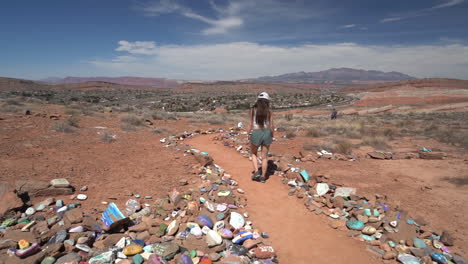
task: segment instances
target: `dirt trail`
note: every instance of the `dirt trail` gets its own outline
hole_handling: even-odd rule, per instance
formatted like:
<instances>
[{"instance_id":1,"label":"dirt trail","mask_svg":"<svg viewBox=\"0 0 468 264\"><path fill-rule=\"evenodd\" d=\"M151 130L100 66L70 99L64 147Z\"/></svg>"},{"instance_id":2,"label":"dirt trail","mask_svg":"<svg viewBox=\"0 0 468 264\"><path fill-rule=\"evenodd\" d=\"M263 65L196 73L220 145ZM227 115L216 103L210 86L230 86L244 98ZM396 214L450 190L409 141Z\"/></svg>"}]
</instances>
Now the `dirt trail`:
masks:
<instances>
[{"instance_id":1,"label":"dirt trail","mask_svg":"<svg viewBox=\"0 0 468 264\"><path fill-rule=\"evenodd\" d=\"M213 136L199 136L187 141L190 145L208 153L214 158L215 162L223 168L237 180L241 188L245 190L248 200L247 209L255 225L269 233L272 243L277 250L280 263L308 264L313 263L383 263L365 249L365 244L347 237L345 232L332 229L318 216L310 212L295 198L290 196L278 177L274 176L264 184L251 181L250 176L252 168L251 163L233 149L229 149L223 146L218 142L212 140Z\"/></svg>"}]
</instances>

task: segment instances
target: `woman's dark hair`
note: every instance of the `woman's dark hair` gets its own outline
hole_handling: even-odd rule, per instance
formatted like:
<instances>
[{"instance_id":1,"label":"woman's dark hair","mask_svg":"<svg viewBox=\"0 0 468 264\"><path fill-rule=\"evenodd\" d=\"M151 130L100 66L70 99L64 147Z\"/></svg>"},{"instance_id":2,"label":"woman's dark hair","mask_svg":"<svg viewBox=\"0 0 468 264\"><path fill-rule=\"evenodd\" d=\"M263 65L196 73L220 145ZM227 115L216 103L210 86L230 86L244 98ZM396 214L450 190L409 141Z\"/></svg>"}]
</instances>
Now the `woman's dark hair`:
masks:
<instances>
[{"instance_id":1,"label":"woman's dark hair","mask_svg":"<svg viewBox=\"0 0 468 264\"><path fill-rule=\"evenodd\" d=\"M258 125L264 126L268 119L270 114L270 110L269 101L261 98L262 99L258 99L256 103L254 104L253 108L256 109L255 114L256 114L255 119Z\"/></svg>"}]
</instances>

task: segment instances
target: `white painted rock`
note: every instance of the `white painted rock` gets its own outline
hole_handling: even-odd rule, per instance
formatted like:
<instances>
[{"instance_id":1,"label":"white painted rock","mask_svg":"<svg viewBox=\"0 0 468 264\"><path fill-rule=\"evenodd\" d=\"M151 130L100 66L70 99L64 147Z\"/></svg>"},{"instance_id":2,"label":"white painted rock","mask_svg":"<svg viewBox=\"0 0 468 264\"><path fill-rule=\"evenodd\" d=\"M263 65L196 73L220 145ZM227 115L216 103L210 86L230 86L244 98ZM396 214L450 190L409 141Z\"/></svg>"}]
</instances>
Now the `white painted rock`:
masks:
<instances>
[{"instance_id":1,"label":"white painted rock","mask_svg":"<svg viewBox=\"0 0 468 264\"><path fill-rule=\"evenodd\" d=\"M206 236L206 241L209 247L213 247L221 244L222 242L223 241L221 236L216 232L212 230L209 230Z\"/></svg>"},{"instance_id":2,"label":"white painted rock","mask_svg":"<svg viewBox=\"0 0 468 264\"><path fill-rule=\"evenodd\" d=\"M229 224L236 229L239 229L243 227L245 223L243 216L236 212L231 212Z\"/></svg>"},{"instance_id":3,"label":"white painted rock","mask_svg":"<svg viewBox=\"0 0 468 264\"><path fill-rule=\"evenodd\" d=\"M329 190L329 188L328 184L324 183L318 183L316 187L316 189L317 195L321 196L326 194Z\"/></svg>"},{"instance_id":4,"label":"white painted rock","mask_svg":"<svg viewBox=\"0 0 468 264\"><path fill-rule=\"evenodd\" d=\"M88 198L87 195L83 194L78 194L76 198L79 200L86 200Z\"/></svg>"}]
</instances>

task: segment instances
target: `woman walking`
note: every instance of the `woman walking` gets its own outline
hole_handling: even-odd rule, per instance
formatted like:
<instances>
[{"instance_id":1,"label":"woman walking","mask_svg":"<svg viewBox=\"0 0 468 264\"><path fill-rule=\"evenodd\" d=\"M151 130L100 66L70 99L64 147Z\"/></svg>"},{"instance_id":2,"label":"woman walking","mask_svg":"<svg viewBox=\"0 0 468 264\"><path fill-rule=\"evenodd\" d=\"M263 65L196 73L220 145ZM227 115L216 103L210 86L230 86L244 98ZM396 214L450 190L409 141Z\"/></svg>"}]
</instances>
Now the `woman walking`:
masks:
<instances>
[{"instance_id":1,"label":"woman walking","mask_svg":"<svg viewBox=\"0 0 468 264\"><path fill-rule=\"evenodd\" d=\"M251 156L254 169L252 179L264 182L266 180L266 176L268 164L268 154L274 133L274 127L271 108L270 110L270 98L267 92L263 92L258 95L256 102L250 111L250 121L247 129L250 136L251 150ZM258 160L258 150L261 146L261 151L260 155L261 159L261 169L259 169Z\"/></svg>"}]
</instances>

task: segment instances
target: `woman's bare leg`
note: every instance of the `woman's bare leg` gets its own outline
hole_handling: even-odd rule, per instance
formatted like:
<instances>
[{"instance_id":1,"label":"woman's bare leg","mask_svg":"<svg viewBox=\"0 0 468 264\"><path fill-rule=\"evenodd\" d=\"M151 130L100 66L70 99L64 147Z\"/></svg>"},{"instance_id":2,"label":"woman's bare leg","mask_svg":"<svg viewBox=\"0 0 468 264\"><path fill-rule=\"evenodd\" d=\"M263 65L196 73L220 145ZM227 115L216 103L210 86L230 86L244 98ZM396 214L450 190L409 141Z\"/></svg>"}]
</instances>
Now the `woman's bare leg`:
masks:
<instances>
[{"instance_id":1,"label":"woman's bare leg","mask_svg":"<svg viewBox=\"0 0 468 264\"><path fill-rule=\"evenodd\" d=\"M266 179L266 175L268 166L268 157L269 147L271 146L267 146L263 145L262 148L261 154L262 160L262 179Z\"/></svg>"},{"instance_id":2,"label":"woman's bare leg","mask_svg":"<svg viewBox=\"0 0 468 264\"><path fill-rule=\"evenodd\" d=\"M252 162L254 169L254 173L258 171L258 162L257 158L258 146L256 146L252 144L251 144L250 148L251 150L251 154Z\"/></svg>"}]
</instances>

